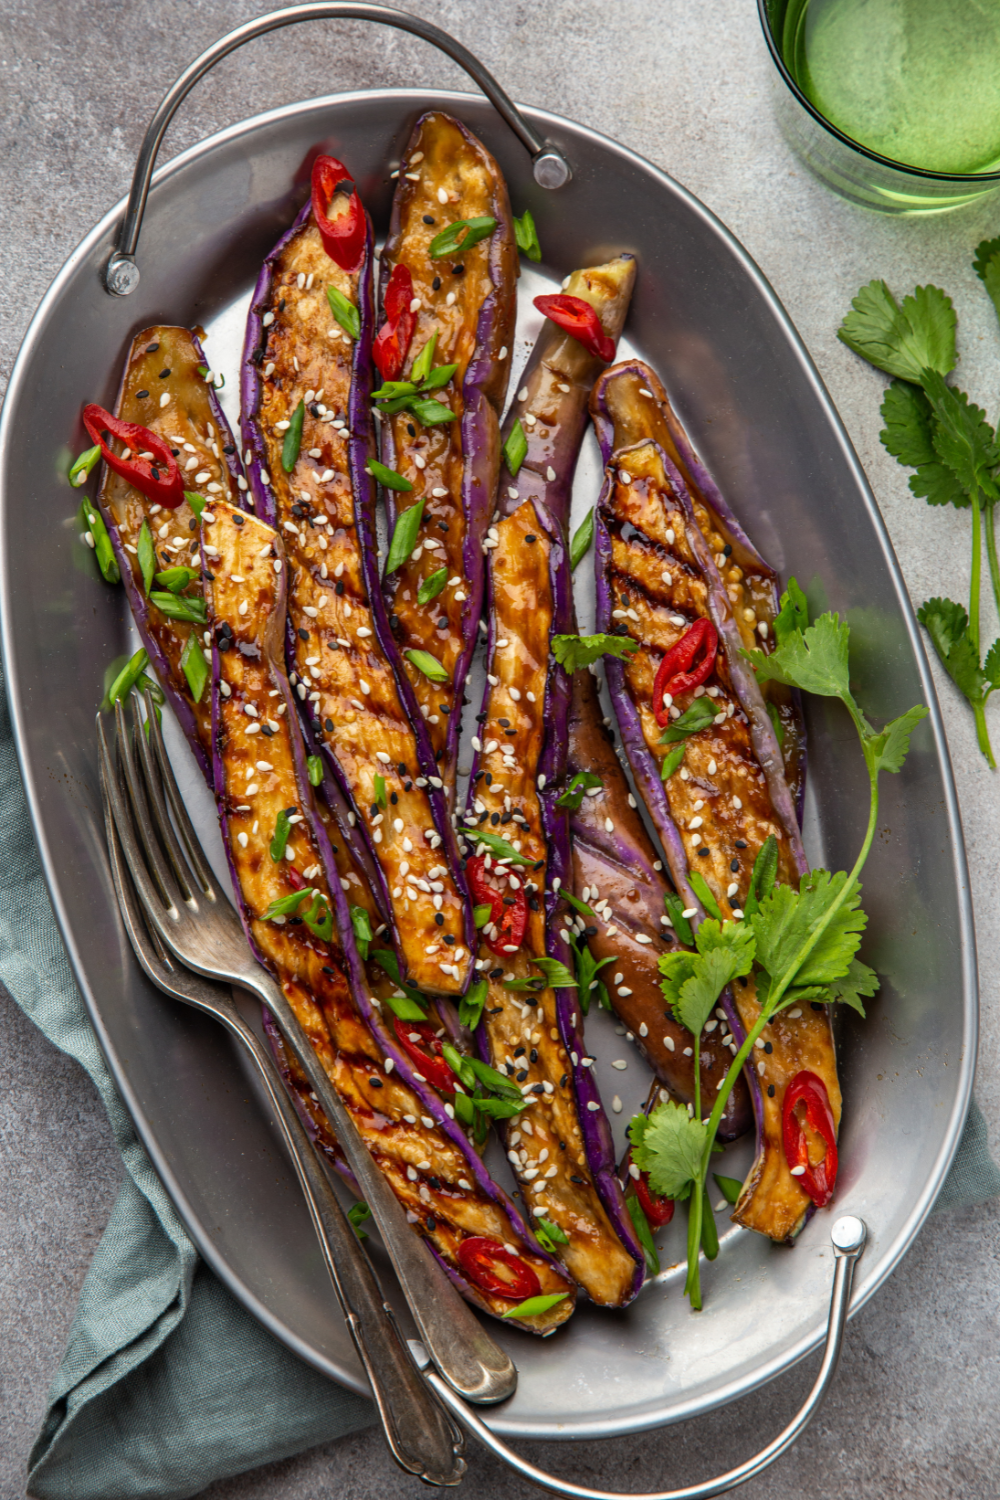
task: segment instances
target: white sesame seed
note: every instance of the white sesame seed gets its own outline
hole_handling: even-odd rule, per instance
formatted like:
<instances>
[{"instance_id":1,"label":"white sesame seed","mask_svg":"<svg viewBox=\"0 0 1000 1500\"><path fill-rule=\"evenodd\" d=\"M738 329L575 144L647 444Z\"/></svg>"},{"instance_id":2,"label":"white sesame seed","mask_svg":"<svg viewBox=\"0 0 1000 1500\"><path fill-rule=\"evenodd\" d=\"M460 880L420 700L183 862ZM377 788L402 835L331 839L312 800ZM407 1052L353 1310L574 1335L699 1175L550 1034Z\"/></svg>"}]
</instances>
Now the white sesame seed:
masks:
<instances>
[{"instance_id":1,"label":"white sesame seed","mask_svg":"<svg viewBox=\"0 0 1000 1500\"><path fill-rule=\"evenodd\" d=\"M605 827L606 831L610 833L614 831L614 821L610 818L605 818Z\"/></svg>"},{"instance_id":2,"label":"white sesame seed","mask_svg":"<svg viewBox=\"0 0 1000 1500\"><path fill-rule=\"evenodd\" d=\"M159 405L161 409L165 408L171 402L171 396L169 392L163 392L159 399Z\"/></svg>"},{"instance_id":3,"label":"white sesame seed","mask_svg":"<svg viewBox=\"0 0 1000 1500\"><path fill-rule=\"evenodd\" d=\"M242 848L246 848L249 842L248 835L244 832L237 833L237 840Z\"/></svg>"},{"instance_id":4,"label":"white sesame seed","mask_svg":"<svg viewBox=\"0 0 1000 1500\"><path fill-rule=\"evenodd\" d=\"M448 203L448 191L443 187L439 187L437 190L437 199L440 204L445 205Z\"/></svg>"}]
</instances>

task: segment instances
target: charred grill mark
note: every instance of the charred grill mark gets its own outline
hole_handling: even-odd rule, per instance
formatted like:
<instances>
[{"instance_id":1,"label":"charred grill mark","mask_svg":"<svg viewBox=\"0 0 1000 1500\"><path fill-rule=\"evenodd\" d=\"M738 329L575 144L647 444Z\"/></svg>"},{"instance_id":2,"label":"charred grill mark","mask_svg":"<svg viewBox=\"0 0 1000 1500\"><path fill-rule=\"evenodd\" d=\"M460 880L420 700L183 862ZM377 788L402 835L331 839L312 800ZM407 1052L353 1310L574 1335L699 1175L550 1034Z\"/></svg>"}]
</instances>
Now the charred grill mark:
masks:
<instances>
[{"instance_id":1,"label":"charred grill mark","mask_svg":"<svg viewBox=\"0 0 1000 1500\"><path fill-rule=\"evenodd\" d=\"M342 272L326 255L311 219L290 241L276 263L270 303L265 391L258 422L266 447L270 485L289 564L290 659L296 693L349 792L368 843L382 871L399 955L408 981L427 992L457 994L465 988L473 957L464 944L464 903L453 881L419 765L415 736L400 697L392 665L383 652L364 581L343 417L349 410L353 374L350 342L322 312L328 283L357 304L359 276ZM282 467L283 429L299 403L308 396L298 457L290 475Z\"/></svg>"},{"instance_id":2,"label":"charred grill mark","mask_svg":"<svg viewBox=\"0 0 1000 1500\"><path fill-rule=\"evenodd\" d=\"M189 329L164 325L143 330L133 340L115 413L124 420L143 425L171 444L187 490L199 493L211 503L222 498L238 503L238 495L222 450L229 437L217 425L206 383L197 370L203 361ZM192 567L197 575L182 593L191 599L203 595L197 521L187 501L172 511L155 504L125 479L105 469L99 500L124 549L135 589L142 598L146 589L137 554L143 520L148 522L154 546L157 569ZM207 694L196 704L179 661L192 629L201 637L201 627L169 618L147 600L147 629L169 664L172 686L192 710L201 747L210 755L210 702ZM170 398L165 406L159 405L161 395ZM170 370L161 380L160 369Z\"/></svg>"},{"instance_id":3,"label":"charred grill mark","mask_svg":"<svg viewBox=\"0 0 1000 1500\"><path fill-rule=\"evenodd\" d=\"M414 486L408 505L423 497L425 508L417 544L409 559L385 581L399 648L425 650L443 663L450 682L435 685L407 661L408 672L449 797L453 795L455 771L450 721L460 710L472 630L482 583L481 543L499 469L499 412L506 391L514 329L516 261L506 188L495 162L479 143L450 118L433 111L419 121L406 150L407 160L417 160L418 170L400 173L384 260L389 265L405 264L412 274L417 323L402 379L408 377L414 359L436 332L435 366L458 364L451 382L433 394L455 413L454 422L425 427L406 410L386 419L383 428L384 459ZM496 231L454 259L431 260L428 247L436 235L454 221L487 216L497 219ZM419 585L443 567L449 576L444 590L425 606L418 602ZM489 372L469 391L466 378L472 363L489 362ZM467 453L464 442L471 429L477 451ZM494 303L483 340L484 308Z\"/></svg>"},{"instance_id":4,"label":"charred grill mark","mask_svg":"<svg viewBox=\"0 0 1000 1500\"><path fill-rule=\"evenodd\" d=\"M219 737L229 848L259 954L278 980L365 1141L407 1211L410 1222L454 1268L457 1247L466 1235L485 1235L509 1244L532 1266L545 1292L567 1290L557 1270L518 1236L502 1208L481 1190L462 1152L439 1128L418 1095L395 1071L385 1037L370 1029L359 1011L345 975L343 954L336 938L325 942L294 917L263 919L271 903L307 885L331 903L327 877L311 827L311 801L296 769L296 731L284 713L261 761L259 736L247 732L275 697L286 702L272 659L279 649L271 634L281 627L276 613L281 584L272 564L283 561L274 531L253 519L236 528L226 507L220 507L217 521L206 528L218 543L226 564L212 586L214 626L228 625L236 648L221 654ZM305 1082L284 1057L284 1064L324 1148L336 1158L336 1143ZM284 856L275 862L268 848L278 813L291 807L301 815ZM509 1309L510 1300L474 1290L475 1301L497 1315ZM571 1299L536 1321L531 1326L555 1326L573 1311ZM248 704L258 709L257 718L244 712Z\"/></svg>"}]
</instances>

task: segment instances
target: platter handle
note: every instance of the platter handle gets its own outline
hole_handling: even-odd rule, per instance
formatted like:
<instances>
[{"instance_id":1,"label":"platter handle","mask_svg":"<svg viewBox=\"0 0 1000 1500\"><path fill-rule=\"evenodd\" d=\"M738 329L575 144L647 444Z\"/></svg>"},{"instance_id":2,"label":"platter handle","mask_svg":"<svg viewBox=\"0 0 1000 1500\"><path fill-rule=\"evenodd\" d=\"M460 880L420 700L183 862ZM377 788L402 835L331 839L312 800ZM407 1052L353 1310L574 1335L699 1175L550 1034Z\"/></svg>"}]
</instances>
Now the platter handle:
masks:
<instances>
[{"instance_id":1,"label":"platter handle","mask_svg":"<svg viewBox=\"0 0 1000 1500\"><path fill-rule=\"evenodd\" d=\"M135 256L153 170L162 139L178 107L196 83L220 60L244 44L264 34L302 21L324 19L366 20L404 30L437 47L467 72L532 155L534 179L541 187L552 190L567 184L573 172L560 148L539 136L491 74L467 48L443 30L417 16L391 6L374 3L349 3L345 0L318 0L273 11L230 31L199 56L174 83L161 102L148 127L136 163L128 204L115 248L104 270L104 287L110 295L121 297L131 294L138 286L140 275Z\"/></svg>"},{"instance_id":2,"label":"platter handle","mask_svg":"<svg viewBox=\"0 0 1000 1500\"><path fill-rule=\"evenodd\" d=\"M780 1456L792 1447L819 1409L838 1367L848 1313L855 1266L863 1251L868 1231L862 1219L848 1214L835 1221L831 1233L835 1262L828 1326L822 1362L815 1381L798 1413L779 1435L761 1451L741 1465L709 1481L679 1489L640 1494L592 1489L549 1475L518 1455L480 1419L431 1367L425 1352L418 1341L409 1341L412 1354L441 1400L468 1432L517 1473L546 1491L575 1500L706 1500L736 1488L767 1469Z\"/></svg>"}]
</instances>

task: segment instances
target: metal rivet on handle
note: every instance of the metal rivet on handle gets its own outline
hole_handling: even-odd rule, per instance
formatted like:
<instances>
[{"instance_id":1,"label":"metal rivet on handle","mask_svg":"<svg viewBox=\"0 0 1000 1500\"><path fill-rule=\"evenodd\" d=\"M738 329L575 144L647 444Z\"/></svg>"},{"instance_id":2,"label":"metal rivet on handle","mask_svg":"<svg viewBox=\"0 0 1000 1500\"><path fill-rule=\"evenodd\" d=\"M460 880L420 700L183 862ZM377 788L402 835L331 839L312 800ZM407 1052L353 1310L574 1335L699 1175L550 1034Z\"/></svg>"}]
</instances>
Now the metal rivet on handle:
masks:
<instances>
[{"instance_id":1,"label":"metal rivet on handle","mask_svg":"<svg viewBox=\"0 0 1000 1500\"><path fill-rule=\"evenodd\" d=\"M116 252L108 262L105 275L105 285L108 292L114 296L123 297L130 295L137 288L140 278L139 268L131 258Z\"/></svg>"},{"instance_id":2,"label":"metal rivet on handle","mask_svg":"<svg viewBox=\"0 0 1000 1500\"><path fill-rule=\"evenodd\" d=\"M864 1222L858 1217L851 1215L844 1215L834 1223L831 1232L831 1239L835 1250L843 1254L859 1254L865 1244L867 1232Z\"/></svg>"},{"instance_id":3,"label":"metal rivet on handle","mask_svg":"<svg viewBox=\"0 0 1000 1500\"><path fill-rule=\"evenodd\" d=\"M571 179L572 171L564 155L554 146L547 144L544 149L535 156L533 162L533 173L535 180L541 187L551 190L562 187Z\"/></svg>"}]
</instances>

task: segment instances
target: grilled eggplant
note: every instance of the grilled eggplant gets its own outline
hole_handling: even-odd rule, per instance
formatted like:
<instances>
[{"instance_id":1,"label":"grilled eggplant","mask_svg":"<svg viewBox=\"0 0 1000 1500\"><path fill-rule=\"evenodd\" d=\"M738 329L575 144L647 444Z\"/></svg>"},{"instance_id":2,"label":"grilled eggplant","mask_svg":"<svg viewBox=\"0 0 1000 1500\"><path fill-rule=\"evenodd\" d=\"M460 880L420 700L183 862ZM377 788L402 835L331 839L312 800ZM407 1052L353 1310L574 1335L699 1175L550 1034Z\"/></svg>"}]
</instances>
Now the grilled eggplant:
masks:
<instances>
[{"instance_id":1,"label":"grilled eggplant","mask_svg":"<svg viewBox=\"0 0 1000 1500\"><path fill-rule=\"evenodd\" d=\"M115 408L116 417L144 426L172 446L186 489L213 503L218 497L238 503L242 476L234 441L211 384L206 384L207 362L196 334L184 327L154 326L142 330L132 342ZM194 569L194 576L178 597L201 601L202 590L196 516L187 501L170 510L151 502L142 491L106 466L99 493L99 502L117 558L130 606L151 661L205 774L210 777L211 743L209 699L202 693L196 699L180 663L192 632L200 637L202 625L169 617L149 599L138 554L144 520L155 548L155 565L158 571L184 567Z\"/></svg>"},{"instance_id":2,"label":"grilled eggplant","mask_svg":"<svg viewBox=\"0 0 1000 1500\"><path fill-rule=\"evenodd\" d=\"M644 1265L616 1174L611 1134L584 1045L577 988L546 984L546 960L571 961L572 949L562 935L567 914L558 889L571 877L566 813L544 789L560 783L566 750L568 682L550 655L549 641L572 617L569 571L562 534L545 513L526 500L491 531L488 683L475 750L467 826L510 838L513 860L491 856L488 844L470 835L471 856L467 869L474 899L486 898L494 910L484 930L478 966L488 975L488 992L477 1038L483 1058L516 1082L532 1106L504 1128L504 1142L532 1214L553 1224L566 1240L557 1246L562 1262L595 1302L620 1306L631 1299L643 1280Z\"/></svg>"},{"instance_id":3,"label":"grilled eggplant","mask_svg":"<svg viewBox=\"0 0 1000 1500\"><path fill-rule=\"evenodd\" d=\"M434 399L452 410L453 420L423 424L412 406L384 417L381 433L382 460L414 486L406 507L423 501L422 519L413 552L384 582L399 649L426 652L442 665L445 681L432 681L407 659L410 680L429 730L440 778L453 801L464 690L483 605L483 543L494 500L500 461L499 420L507 389L516 313L517 255L506 186L495 160L461 123L436 110L418 119L401 161L388 238L382 256L383 304L390 277L410 275L416 323L401 374L406 380L434 336L436 367L456 365L449 383L434 390ZM433 241L459 221L494 220L494 229L477 242L434 259L430 255ZM444 568L448 576L443 590L423 604L419 597L420 585ZM395 496L391 506L390 531L397 512Z\"/></svg>"},{"instance_id":4,"label":"grilled eggplant","mask_svg":"<svg viewBox=\"0 0 1000 1500\"><path fill-rule=\"evenodd\" d=\"M778 841L778 880L796 883L807 866L770 719L738 655L740 641L712 553L697 525L683 478L655 442L645 441L612 454L597 516L598 627L629 635L639 646L627 663L609 661L608 676L626 751L666 850L674 881L689 907L702 910L688 879L691 868L702 874L722 910L741 913L756 855L770 834ZM826 1007L779 1016L748 1073L758 1126L758 1155L735 1211L736 1221L780 1241L792 1237L804 1223L812 1204L789 1170L783 1152L781 1119L784 1090L794 1073L808 1068L824 1080L836 1121L841 1109L831 1022ZM708 697L717 713L684 741L684 758L663 781L664 761L675 747L660 742L663 727L654 713L654 687L659 663L698 620L711 620L718 632L719 649L701 687L678 694L669 706L670 724L699 700L693 694ZM752 978L723 997L735 1050L759 1012Z\"/></svg>"},{"instance_id":5,"label":"grilled eggplant","mask_svg":"<svg viewBox=\"0 0 1000 1500\"><path fill-rule=\"evenodd\" d=\"M221 504L202 534L213 555L208 593L213 643L212 729L216 792L224 841L244 926L254 954L278 980L368 1146L420 1233L467 1297L484 1310L502 1316L513 1300L497 1291L496 1275L472 1279L483 1242L496 1247L493 1260L543 1293L567 1294L552 1310L521 1321L534 1332L549 1332L571 1314L573 1298L562 1270L535 1246L512 1204L495 1185L439 1095L420 1074L370 992L354 942L348 907L324 828L315 811L293 694L282 664L287 569L278 533L258 520Z\"/></svg>"},{"instance_id":6,"label":"grilled eggplant","mask_svg":"<svg viewBox=\"0 0 1000 1500\"><path fill-rule=\"evenodd\" d=\"M615 448L626 448L646 439L657 442L680 474L686 486L696 522L715 559L731 605L734 623L746 649L773 650L773 626L778 608L776 573L758 552L692 446L657 374L646 364L637 360L618 364L604 374L594 388L591 405L595 427L606 463ZM781 683L767 682L761 689L781 745L786 779L800 816L805 777L805 734L799 694Z\"/></svg>"},{"instance_id":7,"label":"grilled eggplant","mask_svg":"<svg viewBox=\"0 0 1000 1500\"><path fill-rule=\"evenodd\" d=\"M341 820L341 838L350 844L352 823L362 830L371 857L367 862L404 978L427 993L460 994L469 982L474 931L431 746L389 625L380 585L375 517L375 485L368 468L375 451L370 399L372 384L372 230L366 214L364 250L357 270L345 271L327 254L312 206L308 204L266 260L251 303L243 361L243 435L256 514L282 532L288 564L287 660L307 726L356 817ZM355 313L357 337L352 337L331 315L328 288ZM298 448L287 435L299 423Z\"/></svg>"}]
</instances>

